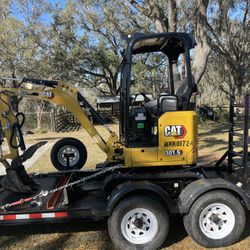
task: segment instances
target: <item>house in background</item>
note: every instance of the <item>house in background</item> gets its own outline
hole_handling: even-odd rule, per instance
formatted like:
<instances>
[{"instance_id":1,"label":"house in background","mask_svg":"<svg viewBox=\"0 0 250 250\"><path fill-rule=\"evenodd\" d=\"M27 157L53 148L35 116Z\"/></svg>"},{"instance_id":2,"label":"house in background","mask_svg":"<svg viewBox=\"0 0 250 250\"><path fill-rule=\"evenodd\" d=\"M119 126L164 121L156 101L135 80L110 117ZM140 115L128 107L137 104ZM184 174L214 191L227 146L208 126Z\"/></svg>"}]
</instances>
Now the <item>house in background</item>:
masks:
<instances>
[{"instance_id":1,"label":"house in background","mask_svg":"<svg viewBox=\"0 0 250 250\"><path fill-rule=\"evenodd\" d=\"M119 95L117 96L97 96L96 99L97 111L105 118L111 119L111 120L119 117L120 108L120 104L119 101L120 97ZM138 95L133 105L135 106L139 106L144 102L144 98L142 95ZM152 95L145 95L151 100L153 99ZM132 95L131 96L134 100L135 96L136 95Z\"/></svg>"}]
</instances>

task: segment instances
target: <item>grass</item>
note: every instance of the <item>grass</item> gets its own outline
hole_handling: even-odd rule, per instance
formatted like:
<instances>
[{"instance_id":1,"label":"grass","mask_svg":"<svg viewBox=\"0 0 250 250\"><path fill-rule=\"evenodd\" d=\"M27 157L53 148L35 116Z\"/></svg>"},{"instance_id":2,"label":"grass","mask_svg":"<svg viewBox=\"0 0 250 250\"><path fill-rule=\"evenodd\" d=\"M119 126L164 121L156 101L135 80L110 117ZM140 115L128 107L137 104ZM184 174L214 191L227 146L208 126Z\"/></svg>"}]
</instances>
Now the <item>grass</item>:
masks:
<instances>
[{"instance_id":1,"label":"grass","mask_svg":"<svg viewBox=\"0 0 250 250\"><path fill-rule=\"evenodd\" d=\"M96 164L99 163L104 162L106 158L106 154L94 143L92 138L88 134L85 130L81 129L81 130L73 132L59 133L47 132L49 133L43 134L27 135L27 143L34 143L40 140L48 141L53 143L62 138L67 137L73 137L78 139L82 141L86 147L88 152L88 156L87 161L84 168L89 169L95 168ZM44 153L36 163L35 166L29 169L29 172L45 172L56 171L51 162L50 161L50 149ZM109 133L106 129L101 126L96 126L96 128L101 135L107 140ZM110 128L118 133L118 127L115 125L111 125Z\"/></svg>"},{"instance_id":2,"label":"grass","mask_svg":"<svg viewBox=\"0 0 250 250\"><path fill-rule=\"evenodd\" d=\"M113 245L108 235L107 231L106 222L87 223L83 222L59 225L56 224L46 225L19 226L8 228L1 227L0 248L3 249L55 249L75 249L90 250L105 249L110 250L114 249ZM208 123L199 127L199 161L205 164L220 157L225 151L227 147L227 124L222 124ZM47 140L51 142L55 142L59 139L65 137L74 137L83 141L88 150L88 160L86 164L87 168L94 168L96 164L105 160L105 154L93 143L92 139L83 129L77 132L57 133L50 132L45 134L26 135L26 139L27 143L33 143L42 140ZM195 243L186 233L182 223L182 219L178 217L173 217L171 221L169 237L162 249L178 250L189 249L204 249ZM48 150L39 158L34 167L29 168L29 172L45 172L56 171L50 162L50 150ZM250 243L250 228L246 228L245 232L240 242L234 245L224 249L236 250L237 249L249 249ZM103 127L97 126L98 131L107 138L108 134ZM119 129L113 124L111 128L116 131ZM250 220L249 218L247 224L249 224Z\"/></svg>"}]
</instances>

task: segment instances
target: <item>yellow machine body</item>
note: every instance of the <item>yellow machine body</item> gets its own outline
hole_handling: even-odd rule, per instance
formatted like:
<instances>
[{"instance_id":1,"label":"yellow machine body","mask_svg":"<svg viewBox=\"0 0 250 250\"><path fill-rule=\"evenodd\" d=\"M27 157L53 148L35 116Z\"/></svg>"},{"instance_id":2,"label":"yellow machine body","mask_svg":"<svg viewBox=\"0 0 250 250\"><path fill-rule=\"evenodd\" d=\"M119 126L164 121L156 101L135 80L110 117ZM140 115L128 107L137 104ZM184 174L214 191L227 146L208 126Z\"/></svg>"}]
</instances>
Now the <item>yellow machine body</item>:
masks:
<instances>
[{"instance_id":1,"label":"yellow machine body","mask_svg":"<svg viewBox=\"0 0 250 250\"><path fill-rule=\"evenodd\" d=\"M197 120L195 111L170 111L163 114L158 118L158 126L152 129L155 136L156 134L158 142L156 147L126 147L120 142L116 133L111 132L107 141L104 140L90 121L84 111L79 104L77 97L77 89L71 85L64 83L59 83L55 88L46 90L30 89L0 88L0 121L9 145L10 152L6 154L1 153L0 158L2 162L8 159L13 159L19 155L18 150L10 146L11 127L17 120L10 109L9 100L9 96L23 96L39 100L49 101L49 102L62 105L72 112L84 128L94 140L97 145L106 153L107 157L106 162L117 162L121 163L126 167L178 166L179 165L191 165L196 163L197 159ZM15 131L13 144L17 145L16 133Z\"/></svg>"},{"instance_id":2,"label":"yellow machine body","mask_svg":"<svg viewBox=\"0 0 250 250\"><path fill-rule=\"evenodd\" d=\"M197 130L198 132L197 123L197 119L195 111L171 111L163 114L158 120L157 134L158 138L158 147L125 148L124 147L125 165L127 167L138 167L161 166L166 166L189 165L195 164L197 160Z\"/></svg>"}]
</instances>

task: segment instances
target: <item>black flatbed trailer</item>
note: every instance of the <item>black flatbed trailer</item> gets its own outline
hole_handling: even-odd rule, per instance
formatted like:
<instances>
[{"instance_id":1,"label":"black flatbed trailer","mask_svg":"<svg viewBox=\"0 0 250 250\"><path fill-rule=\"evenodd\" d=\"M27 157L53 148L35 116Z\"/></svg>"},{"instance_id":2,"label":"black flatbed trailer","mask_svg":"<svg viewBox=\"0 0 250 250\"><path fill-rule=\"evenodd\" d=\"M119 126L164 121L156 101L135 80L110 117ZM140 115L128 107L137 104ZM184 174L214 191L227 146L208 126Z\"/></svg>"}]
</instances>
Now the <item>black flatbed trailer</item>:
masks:
<instances>
[{"instance_id":1,"label":"black flatbed trailer","mask_svg":"<svg viewBox=\"0 0 250 250\"><path fill-rule=\"evenodd\" d=\"M8 224L31 223L35 221L53 222L64 220L77 220L81 219L98 220L110 216L114 207L124 198L129 194L147 191L164 202L171 214L186 213L189 207L188 203L192 203L201 193L216 189L225 189L237 194L241 197L248 209L250 209L250 192L249 185L243 187L239 184L242 180L241 176L243 171L236 169L229 175L226 169L219 169L214 166L204 167L201 166L190 169L174 169L165 171L153 172L150 168L142 169L117 169L106 173L97 177L60 191L45 196L26 202L21 201L37 195L15 193L0 189L0 206L14 203L18 201L23 203L8 207L0 212L0 224ZM89 177L102 170L95 171L73 171L35 174L33 178L41 187L42 190L52 190L58 188L63 179L70 183ZM55 193L59 198L53 197ZM180 199L185 198L185 202Z\"/></svg>"},{"instance_id":2,"label":"black flatbed trailer","mask_svg":"<svg viewBox=\"0 0 250 250\"><path fill-rule=\"evenodd\" d=\"M142 211L146 210L162 212L162 227L158 237L167 237L168 227L168 216L172 214L184 214L184 223L186 230L191 237L203 246L210 247L224 246L234 243L240 238L245 225L245 209L250 211L250 185L248 145L248 126L249 96L246 97L244 106L245 110L242 146L242 151L235 151L236 139L235 141L234 98L232 95L230 109L230 121L228 149L222 157L216 163L205 166L181 167L166 167L126 168L118 165L100 168L90 171L82 171L76 170L72 171L33 175L33 179L40 185L43 191L38 195L12 193L0 188L0 225L17 225L31 223L51 223L87 220L91 221L109 218L109 230L112 240L122 247L121 237L127 237L122 235L120 231L123 220L134 206L139 206L138 213L146 216L149 223L153 217L147 217ZM213 233L215 226L218 234L228 233L225 237L219 238ZM137 226L143 230L143 223L137 220ZM235 226L231 229L230 218L232 218ZM211 231L207 225L207 220L211 225ZM139 218L135 214L135 221ZM132 225L128 223L126 227ZM135 247L131 243L131 248Z\"/></svg>"},{"instance_id":3,"label":"black flatbed trailer","mask_svg":"<svg viewBox=\"0 0 250 250\"><path fill-rule=\"evenodd\" d=\"M164 197L164 191L172 192L172 196L173 200L169 200L170 210L174 213L178 213L178 207L175 201L178 197L179 192L178 190L188 183L198 178L197 174L186 170L182 171L177 170L167 171L153 172L149 169L133 169L126 170L122 169L110 172L92 180L84 182L62 190L56 202L53 202L53 194L49 194L33 200L22 204L6 207L5 211L0 212L0 221L4 223L8 223L16 221L18 223L26 219L12 217L7 215L19 214L48 213L62 213L61 215L52 219L64 219L71 220L83 218L96 219L109 216L113 208L122 197L129 193L137 190L141 191L146 190L152 190ZM67 179L67 182L71 183L99 172L100 171L77 171L59 172L44 174L37 174L33 177L34 181L40 185L42 190L51 190L58 188L63 179ZM7 191L1 188L0 191L0 206L18 201L27 199L36 195L15 193ZM51 218L44 215L44 218L33 216L35 220L51 221ZM175 192L169 190L173 189L174 183L177 189ZM53 207L50 203L56 203ZM32 217L28 220L32 223ZM117 188L116 193L113 191Z\"/></svg>"}]
</instances>

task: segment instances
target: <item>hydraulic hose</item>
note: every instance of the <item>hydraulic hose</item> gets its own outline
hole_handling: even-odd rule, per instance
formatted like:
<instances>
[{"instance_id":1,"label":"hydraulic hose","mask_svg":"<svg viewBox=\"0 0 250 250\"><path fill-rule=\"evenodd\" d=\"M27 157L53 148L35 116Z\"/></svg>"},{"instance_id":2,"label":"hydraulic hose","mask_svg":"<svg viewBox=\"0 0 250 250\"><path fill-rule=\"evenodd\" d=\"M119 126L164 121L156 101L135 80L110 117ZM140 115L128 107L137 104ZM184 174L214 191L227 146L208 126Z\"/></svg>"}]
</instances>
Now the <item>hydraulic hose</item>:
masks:
<instances>
[{"instance_id":1,"label":"hydraulic hose","mask_svg":"<svg viewBox=\"0 0 250 250\"><path fill-rule=\"evenodd\" d=\"M22 113L20 112L16 114L17 122L13 124L10 139L10 146L16 149L20 147L23 152L26 148L25 143L23 137L22 131L21 129L25 121L25 115ZM17 145L14 145L13 141L15 133L16 131L19 142ZM18 116L22 116L22 120L20 124L19 121Z\"/></svg>"}]
</instances>

